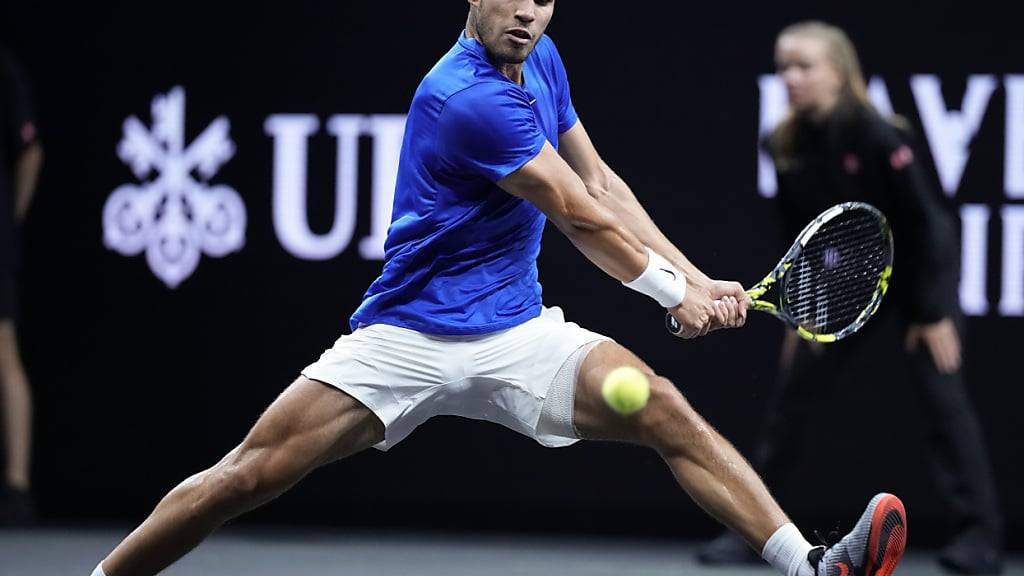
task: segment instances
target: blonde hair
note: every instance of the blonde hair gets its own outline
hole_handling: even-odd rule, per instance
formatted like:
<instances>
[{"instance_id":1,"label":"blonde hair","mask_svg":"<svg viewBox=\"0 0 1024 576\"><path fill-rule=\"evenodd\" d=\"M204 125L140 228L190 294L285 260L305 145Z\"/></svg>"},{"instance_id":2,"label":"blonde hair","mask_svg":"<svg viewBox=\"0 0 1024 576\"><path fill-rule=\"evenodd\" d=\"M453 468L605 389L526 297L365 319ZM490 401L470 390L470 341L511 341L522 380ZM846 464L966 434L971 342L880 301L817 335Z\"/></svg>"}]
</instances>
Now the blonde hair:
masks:
<instances>
[{"instance_id":1,"label":"blonde hair","mask_svg":"<svg viewBox=\"0 0 1024 576\"><path fill-rule=\"evenodd\" d=\"M803 21L788 26L779 33L778 39L788 36L799 36L821 40L825 45L828 62L840 77L841 85L837 102L837 106L866 108L872 112L876 111L868 96L867 86L855 47L843 30L835 26L819 21ZM768 139L778 163L792 157L797 124L796 112L791 109Z\"/></svg>"}]
</instances>

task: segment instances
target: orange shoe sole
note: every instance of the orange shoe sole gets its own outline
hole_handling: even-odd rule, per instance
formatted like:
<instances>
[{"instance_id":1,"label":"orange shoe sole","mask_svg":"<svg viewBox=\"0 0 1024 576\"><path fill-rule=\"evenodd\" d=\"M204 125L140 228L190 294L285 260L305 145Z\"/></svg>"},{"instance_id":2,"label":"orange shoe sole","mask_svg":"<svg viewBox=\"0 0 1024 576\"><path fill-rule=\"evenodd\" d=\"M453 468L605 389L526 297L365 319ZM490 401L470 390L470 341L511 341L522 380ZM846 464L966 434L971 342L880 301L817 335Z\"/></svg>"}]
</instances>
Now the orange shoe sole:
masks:
<instances>
[{"instance_id":1,"label":"orange shoe sole","mask_svg":"<svg viewBox=\"0 0 1024 576\"><path fill-rule=\"evenodd\" d=\"M903 555L906 547L907 533L907 520L904 506L898 497L891 495L885 495L878 503L872 515L871 528L868 545L867 563L865 569L865 576L891 576Z\"/></svg>"}]
</instances>

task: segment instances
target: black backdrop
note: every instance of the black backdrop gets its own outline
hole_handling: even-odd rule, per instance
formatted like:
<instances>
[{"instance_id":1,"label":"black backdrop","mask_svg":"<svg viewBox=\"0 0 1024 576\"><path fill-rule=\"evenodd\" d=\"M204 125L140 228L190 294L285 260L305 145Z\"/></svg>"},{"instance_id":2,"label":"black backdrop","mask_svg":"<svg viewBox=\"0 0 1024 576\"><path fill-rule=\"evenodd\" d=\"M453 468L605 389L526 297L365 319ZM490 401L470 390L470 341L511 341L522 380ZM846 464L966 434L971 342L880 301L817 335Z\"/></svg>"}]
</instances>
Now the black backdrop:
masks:
<instances>
[{"instance_id":1,"label":"black backdrop","mask_svg":"<svg viewBox=\"0 0 1024 576\"><path fill-rule=\"evenodd\" d=\"M454 41L466 17L464 2L217 2L25 3L0 9L0 39L20 57L32 82L47 159L37 202L25 228L27 252L23 278L22 344L36 395L38 437L34 471L42 511L51 519L139 520L176 481L212 463L239 440L266 404L339 334L380 264L360 258L356 242L369 231L370 142L361 141L356 241L327 262L303 261L284 250L271 225L273 141L263 128L268 115L284 113L315 114L323 124L333 114L404 114L419 79ZM867 2L822 8L812 3L700 6L678 2L590 2L560 1L550 29L570 72L576 107L604 157L625 177L668 233L709 274L751 282L773 264L783 243L756 182L757 76L771 72L773 35L788 22L822 17L849 29L868 72L886 79L894 108L920 127L908 77L913 74L938 74L948 103L960 103L968 75L1023 73L1021 35L1012 13L965 13L963 4ZM714 527L678 488L654 454L633 447L591 444L550 451L495 425L437 418L386 455L371 451L317 472L298 489L245 520L428 528L616 531L670 535L710 534ZM138 181L116 153L124 119L133 114L149 126L151 99L175 86L185 87L188 140L219 115L228 116L237 152L211 180L237 189L249 213L245 247L223 259L204 256L194 274L173 290L153 276L142 255L128 258L104 247L100 213L115 187ZM679 384L694 405L745 451L752 443L774 373L781 326L760 316L745 329L688 343L663 335L658 308L598 273L552 230L539 261L546 303L562 305L569 317L625 343ZM849 525L872 491L886 489L904 495L921 540L936 540L942 523L921 451L922 422L894 353L880 348L878 361L845 375L831 406L848 423L841 431L807 438L813 460L837 450L853 455L855 465L838 471L809 463L797 472L805 498L790 505L811 526L830 528L836 518ZM1017 407L1021 399L1021 319L991 315L968 319L968 378L991 448L1005 508L1018 535L1024 520ZM1005 90L993 95L955 202L1010 205L1002 190ZM309 220L318 233L330 229L334 206L335 140L321 128L309 143ZM886 393L899 416L866 412L869 399ZM999 263L999 229L991 229L992 263Z\"/></svg>"}]
</instances>

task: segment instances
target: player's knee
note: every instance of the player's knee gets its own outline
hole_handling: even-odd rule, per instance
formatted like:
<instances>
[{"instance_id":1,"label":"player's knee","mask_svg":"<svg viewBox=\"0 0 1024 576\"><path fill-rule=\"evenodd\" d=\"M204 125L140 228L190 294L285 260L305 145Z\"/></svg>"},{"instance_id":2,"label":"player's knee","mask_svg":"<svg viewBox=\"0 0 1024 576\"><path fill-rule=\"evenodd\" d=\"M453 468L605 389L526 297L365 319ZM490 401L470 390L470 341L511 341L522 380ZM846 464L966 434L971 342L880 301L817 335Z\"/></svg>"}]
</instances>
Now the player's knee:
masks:
<instances>
[{"instance_id":1,"label":"player's knee","mask_svg":"<svg viewBox=\"0 0 1024 576\"><path fill-rule=\"evenodd\" d=\"M255 462L250 461L231 464L225 467L221 474L221 483L224 494L228 500L244 504L259 498L266 489L261 469Z\"/></svg>"},{"instance_id":2,"label":"player's knee","mask_svg":"<svg viewBox=\"0 0 1024 576\"><path fill-rule=\"evenodd\" d=\"M699 432L703 425L703 420L671 381L664 377L656 376L651 379L651 395L647 406L640 414L639 423L641 436L643 443L661 452L673 451L686 444Z\"/></svg>"},{"instance_id":3,"label":"player's knee","mask_svg":"<svg viewBox=\"0 0 1024 576\"><path fill-rule=\"evenodd\" d=\"M267 479L261 457L239 448L234 451L223 460L205 473L202 482L203 489L193 508L197 514L210 513L219 516L234 516L254 507L273 495L270 483Z\"/></svg>"}]
</instances>

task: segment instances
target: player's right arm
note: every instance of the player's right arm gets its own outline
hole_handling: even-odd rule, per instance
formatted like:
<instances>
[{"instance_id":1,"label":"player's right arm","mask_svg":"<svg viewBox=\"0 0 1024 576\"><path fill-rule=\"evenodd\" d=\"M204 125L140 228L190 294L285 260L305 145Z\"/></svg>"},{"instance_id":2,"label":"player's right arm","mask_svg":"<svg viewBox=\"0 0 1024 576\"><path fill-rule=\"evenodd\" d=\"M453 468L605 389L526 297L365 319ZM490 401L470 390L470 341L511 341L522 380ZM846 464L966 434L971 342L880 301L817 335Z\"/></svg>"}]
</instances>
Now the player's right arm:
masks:
<instances>
[{"instance_id":1,"label":"player's right arm","mask_svg":"<svg viewBox=\"0 0 1024 576\"><path fill-rule=\"evenodd\" d=\"M581 120L577 120L573 125L559 135L559 154L583 182L589 195L608 210L617 215L627 228L645 244L666 258L686 275L690 287L708 294L709 298L730 301L735 300L740 303L740 319L735 326L743 325L749 299L742 286L737 283L710 279L699 269L665 236L640 203L628 185L601 158L588 135Z\"/></svg>"},{"instance_id":2,"label":"player's right arm","mask_svg":"<svg viewBox=\"0 0 1024 576\"><path fill-rule=\"evenodd\" d=\"M444 103L438 118L436 149L439 166L454 178L479 177L493 182L502 189L535 205L564 233L583 254L606 273L629 286L650 296L667 308L681 322L684 337L700 336L715 327L738 325L738 304L728 299L721 305L714 304L705 290L697 289L688 292L684 273L641 241L617 215L592 198L580 178L553 148L539 128L529 99L522 90L503 82L480 82L453 94Z\"/></svg>"},{"instance_id":3,"label":"player's right arm","mask_svg":"<svg viewBox=\"0 0 1024 576\"><path fill-rule=\"evenodd\" d=\"M589 259L606 273L624 283L630 283L644 274L649 265L648 249L619 217L593 198L580 178L548 142L535 157L514 172L497 182L498 186L509 193L527 200L543 211L551 222ZM684 327L684 337L704 336L713 326L737 326L739 315L738 305L734 300L717 306L705 290L687 290L683 303L668 309Z\"/></svg>"}]
</instances>

